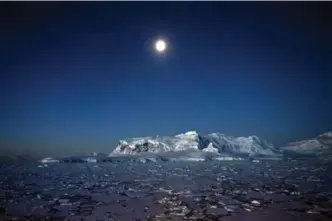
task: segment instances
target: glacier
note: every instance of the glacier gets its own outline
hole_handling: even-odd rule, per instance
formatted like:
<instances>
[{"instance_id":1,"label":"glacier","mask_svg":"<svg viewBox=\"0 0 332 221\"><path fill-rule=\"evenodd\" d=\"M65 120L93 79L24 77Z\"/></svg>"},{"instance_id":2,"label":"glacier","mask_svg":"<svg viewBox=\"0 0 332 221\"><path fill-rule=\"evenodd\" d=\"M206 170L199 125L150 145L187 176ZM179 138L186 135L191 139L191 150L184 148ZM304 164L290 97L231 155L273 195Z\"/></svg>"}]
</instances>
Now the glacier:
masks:
<instances>
[{"instance_id":1,"label":"glacier","mask_svg":"<svg viewBox=\"0 0 332 221\"><path fill-rule=\"evenodd\" d=\"M110 155L110 156L123 155L134 155L144 153L151 153L174 152L185 151L189 150L209 153L254 156L258 155L263 156L270 155L274 155L278 152L271 143L262 140L256 136L242 137L237 137L227 136L221 133L199 134L195 131L188 131L188 132L179 134L174 136L159 136L151 137L153 136L132 138L124 140L120 140L118 145Z\"/></svg>"}]
</instances>

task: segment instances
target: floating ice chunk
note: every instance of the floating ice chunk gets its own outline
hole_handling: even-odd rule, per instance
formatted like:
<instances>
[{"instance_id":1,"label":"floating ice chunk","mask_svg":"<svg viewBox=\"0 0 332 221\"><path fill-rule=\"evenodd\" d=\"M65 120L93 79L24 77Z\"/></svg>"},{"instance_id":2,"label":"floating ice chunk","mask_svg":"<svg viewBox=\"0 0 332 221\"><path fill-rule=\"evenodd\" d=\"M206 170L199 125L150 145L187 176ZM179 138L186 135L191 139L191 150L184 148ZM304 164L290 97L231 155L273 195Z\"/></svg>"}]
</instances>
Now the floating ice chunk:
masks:
<instances>
[{"instance_id":1,"label":"floating ice chunk","mask_svg":"<svg viewBox=\"0 0 332 221\"><path fill-rule=\"evenodd\" d=\"M147 159L143 158L139 158L139 161L142 163L146 163L147 161Z\"/></svg>"},{"instance_id":2,"label":"floating ice chunk","mask_svg":"<svg viewBox=\"0 0 332 221\"><path fill-rule=\"evenodd\" d=\"M148 160L152 162L156 162L158 160L156 158L150 157L152 158L147 158Z\"/></svg>"},{"instance_id":3,"label":"floating ice chunk","mask_svg":"<svg viewBox=\"0 0 332 221\"><path fill-rule=\"evenodd\" d=\"M178 161L189 161L196 162L205 161L205 158L195 157L180 157L178 158L173 158L173 160Z\"/></svg>"},{"instance_id":4,"label":"floating ice chunk","mask_svg":"<svg viewBox=\"0 0 332 221\"><path fill-rule=\"evenodd\" d=\"M251 212L252 210L248 208L245 207L244 210L248 211L246 212Z\"/></svg>"},{"instance_id":5,"label":"floating ice chunk","mask_svg":"<svg viewBox=\"0 0 332 221\"><path fill-rule=\"evenodd\" d=\"M212 159L223 161L227 161L240 160L245 160L243 158L235 157L217 157Z\"/></svg>"},{"instance_id":6,"label":"floating ice chunk","mask_svg":"<svg viewBox=\"0 0 332 221\"><path fill-rule=\"evenodd\" d=\"M42 163L59 163L59 160L55 159L51 157L47 157L39 161Z\"/></svg>"},{"instance_id":7,"label":"floating ice chunk","mask_svg":"<svg viewBox=\"0 0 332 221\"><path fill-rule=\"evenodd\" d=\"M82 160L88 163L96 163L97 161L97 159L96 158L88 157L89 158L85 158Z\"/></svg>"},{"instance_id":8,"label":"floating ice chunk","mask_svg":"<svg viewBox=\"0 0 332 221\"><path fill-rule=\"evenodd\" d=\"M234 209L228 206L225 206L224 209L228 212L234 212Z\"/></svg>"},{"instance_id":9,"label":"floating ice chunk","mask_svg":"<svg viewBox=\"0 0 332 221\"><path fill-rule=\"evenodd\" d=\"M314 209L311 209L309 210L305 213L312 214L319 214L320 212Z\"/></svg>"},{"instance_id":10,"label":"floating ice chunk","mask_svg":"<svg viewBox=\"0 0 332 221\"><path fill-rule=\"evenodd\" d=\"M260 206L261 205L259 201L255 200L251 201L251 204L255 206Z\"/></svg>"}]
</instances>

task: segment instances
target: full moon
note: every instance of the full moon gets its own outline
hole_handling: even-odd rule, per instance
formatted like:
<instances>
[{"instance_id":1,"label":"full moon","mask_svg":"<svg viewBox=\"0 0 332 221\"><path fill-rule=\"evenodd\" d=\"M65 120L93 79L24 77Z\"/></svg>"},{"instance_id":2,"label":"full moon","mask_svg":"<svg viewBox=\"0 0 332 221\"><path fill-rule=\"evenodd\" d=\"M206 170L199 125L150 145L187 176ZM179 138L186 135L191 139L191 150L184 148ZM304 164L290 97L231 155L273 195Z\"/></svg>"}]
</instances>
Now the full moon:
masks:
<instances>
[{"instance_id":1,"label":"full moon","mask_svg":"<svg viewBox=\"0 0 332 221\"><path fill-rule=\"evenodd\" d=\"M157 52L161 52L160 53L165 51L166 49L166 42L163 40L157 40L155 44L155 48Z\"/></svg>"}]
</instances>

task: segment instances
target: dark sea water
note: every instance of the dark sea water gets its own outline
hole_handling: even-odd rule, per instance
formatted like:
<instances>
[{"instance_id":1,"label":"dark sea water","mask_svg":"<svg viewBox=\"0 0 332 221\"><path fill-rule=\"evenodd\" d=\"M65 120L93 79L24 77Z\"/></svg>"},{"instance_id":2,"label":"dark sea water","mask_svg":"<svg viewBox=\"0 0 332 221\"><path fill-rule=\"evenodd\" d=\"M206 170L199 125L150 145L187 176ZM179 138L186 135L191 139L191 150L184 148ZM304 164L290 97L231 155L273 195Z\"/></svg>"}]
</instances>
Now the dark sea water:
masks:
<instances>
[{"instance_id":1,"label":"dark sea water","mask_svg":"<svg viewBox=\"0 0 332 221\"><path fill-rule=\"evenodd\" d=\"M88 220L99 221L114 220L118 221L143 220L248 220L259 221L288 220L286 221L332 220L332 170L330 165L310 160L262 160L256 161L244 160L241 161L165 162L137 162L130 161L99 163L65 163L44 165L35 163L17 164L2 164L0 170L1 175L0 182L0 220Z\"/></svg>"}]
</instances>

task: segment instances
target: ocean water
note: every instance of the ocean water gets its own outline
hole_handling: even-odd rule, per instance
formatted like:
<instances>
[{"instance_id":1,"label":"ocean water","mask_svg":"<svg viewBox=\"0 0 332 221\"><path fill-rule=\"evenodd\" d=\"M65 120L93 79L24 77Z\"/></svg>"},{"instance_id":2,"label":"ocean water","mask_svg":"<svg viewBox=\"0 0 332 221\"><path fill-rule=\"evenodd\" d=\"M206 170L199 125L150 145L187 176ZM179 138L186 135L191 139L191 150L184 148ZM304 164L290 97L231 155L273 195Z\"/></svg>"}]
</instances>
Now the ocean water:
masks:
<instances>
[{"instance_id":1,"label":"ocean water","mask_svg":"<svg viewBox=\"0 0 332 221\"><path fill-rule=\"evenodd\" d=\"M332 170L330 165L311 160L282 160L270 159L248 160L231 160L196 161L137 161L123 160L100 163L64 163L44 164L34 163L1 165L0 171L1 175L0 182L1 191L0 198L0 220L91 220L95 221L114 220L118 221L145 220L249 220L257 221L262 220L302 220L332 220Z\"/></svg>"}]
</instances>

